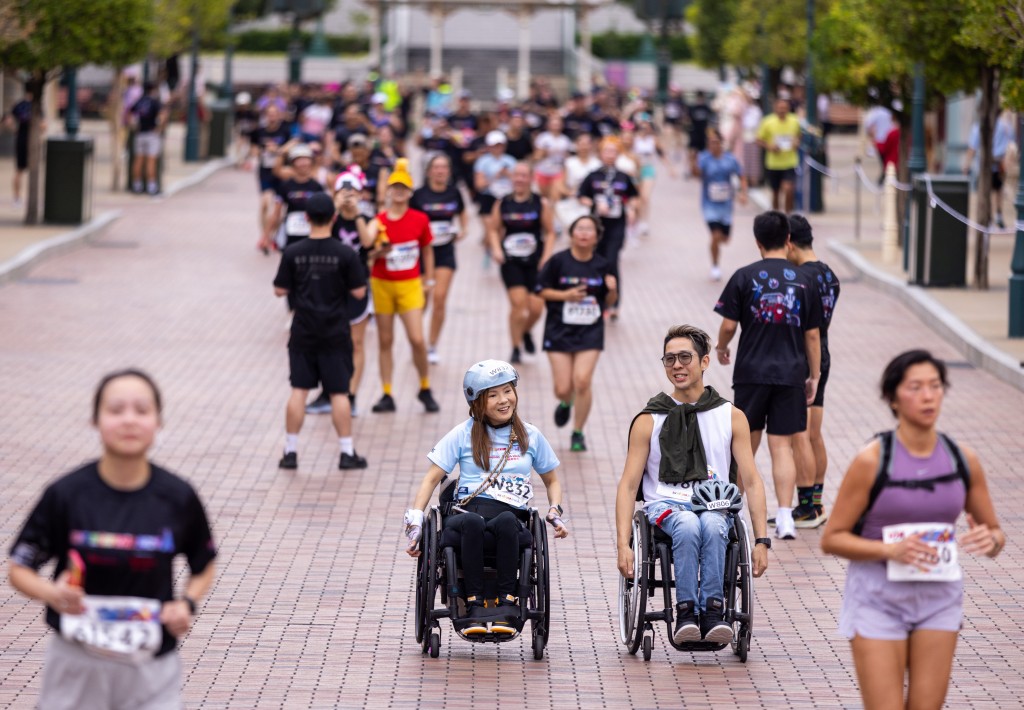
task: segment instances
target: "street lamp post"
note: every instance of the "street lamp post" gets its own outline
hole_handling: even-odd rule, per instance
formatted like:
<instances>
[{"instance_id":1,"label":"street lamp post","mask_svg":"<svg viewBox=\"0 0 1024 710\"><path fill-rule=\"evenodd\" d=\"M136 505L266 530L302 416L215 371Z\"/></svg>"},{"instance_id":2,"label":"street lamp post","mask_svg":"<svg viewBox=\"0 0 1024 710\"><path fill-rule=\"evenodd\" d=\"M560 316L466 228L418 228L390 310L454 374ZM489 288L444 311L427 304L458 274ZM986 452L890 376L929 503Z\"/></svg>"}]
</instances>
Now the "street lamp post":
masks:
<instances>
[{"instance_id":1,"label":"street lamp post","mask_svg":"<svg viewBox=\"0 0 1024 710\"><path fill-rule=\"evenodd\" d=\"M199 30L196 26L193 30L188 94L186 134L184 161L189 162L195 162L199 160L200 137L197 86L196 80L198 71L199 35Z\"/></svg>"},{"instance_id":2,"label":"street lamp post","mask_svg":"<svg viewBox=\"0 0 1024 710\"><path fill-rule=\"evenodd\" d=\"M66 81L67 101L65 112L65 131L68 138L75 138L78 133L80 125L80 114L77 97L77 67L65 67L64 73Z\"/></svg>"},{"instance_id":3,"label":"street lamp post","mask_svg":"<svg viewBox=\"0 0 1024 710\"><path fill-rule=\"evenodd\" d=\"M293 16L291 37L289 42L288 49L289 83L301 83L303 48L300 32L300 17L298 11Z\"/></svg>"},{"instance_id":4,"label":"street lamp post","mask_svg":"<svg viewBox=\"0 0 1024 710\"><path fill-rule=\"evenodd\" d=\"M817 103L817 94L814 79L812 47L812 40L815 24L815 13L814 0L806 0L807 44L805 90L806 120L808 129L805 133L804 148L805 157L813 158L817 155L822 155L824 151L818 150L819 136L815 135L815 130L818 126ZM807 172L808 177L804 184L807 188L805 207L811 213L822 213L821 174L805 162L801 169Z\"/></svg>"},{"instance_id":5,"label":"street lamp post","mask_svg":"<svg viewBox=\"0 0 1024 710\"><path fill-rule=\"evenodd\" d=\"M1020 164L1022 171L1019 179L1015 202L1017 227L1014 247L1011 260L1011 275L1009 279L1009 338L1024 338L1024 230L1020 227L1024 217L1024 151L1020 151ZM1018 136L1024 136L1024 113L1020 113L1018 121Z\"/></svg>"},{"instance_id":6,"label":"street lamp post","mask_svg":"<svg viewBox=\"0 0 1024 710\"><path fill-rule=\"evenodd\" d=\"M927 167L925 151L925 133L924 118L925 88L924 67L923 62L917 61L914 67L912 104L912 146L907 165L911 175L925 172Z\"/></svg>"}]
</instances>

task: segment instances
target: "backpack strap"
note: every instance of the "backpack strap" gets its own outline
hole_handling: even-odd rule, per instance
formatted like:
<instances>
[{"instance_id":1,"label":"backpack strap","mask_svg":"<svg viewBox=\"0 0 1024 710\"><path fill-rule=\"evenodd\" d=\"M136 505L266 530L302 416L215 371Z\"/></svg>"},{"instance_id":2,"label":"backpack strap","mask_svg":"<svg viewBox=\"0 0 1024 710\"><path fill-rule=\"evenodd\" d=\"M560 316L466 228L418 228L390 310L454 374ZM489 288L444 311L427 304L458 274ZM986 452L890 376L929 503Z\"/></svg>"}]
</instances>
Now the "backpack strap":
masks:
<instances>
[{"instance_id":1,"label":"backpack strap","mask_svg":"<svg viewBox=\"0 0 1024 710\"><path fill-rule=\"evenodd\" d=\"M857 535L861 534L868 514L882 491L889 482L892 462L894 432L890 430L876 434L880 444L879 462L874 482L870 491L867 505L853 528L852 532Z\"/></svg>"},{"instance_id":2,"label":"backpack strap","mask_svg":"<svg viewBox=\"0 0 1024 710\"><path fill-rule=\"evenodd\" d=\"M960 448L951 437L939 432L940 441L944 444L954 460L957 476L962 479L965 490L970 490L970 471L962 452Z\"/></svg>"}]
</instances>

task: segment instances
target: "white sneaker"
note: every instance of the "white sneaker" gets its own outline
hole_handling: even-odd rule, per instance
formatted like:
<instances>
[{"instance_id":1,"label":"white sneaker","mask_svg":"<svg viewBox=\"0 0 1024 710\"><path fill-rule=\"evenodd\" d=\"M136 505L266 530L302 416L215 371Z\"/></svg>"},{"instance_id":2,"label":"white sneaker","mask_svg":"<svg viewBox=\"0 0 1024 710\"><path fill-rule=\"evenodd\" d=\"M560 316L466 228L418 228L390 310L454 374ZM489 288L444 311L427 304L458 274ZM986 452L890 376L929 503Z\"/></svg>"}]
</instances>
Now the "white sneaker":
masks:
<instances>
[{"instance_id":1,"label":"white sneaker","mask_svg":"<svg viewBox=\"0 0 1024 710\"><path fill-rule=\"evenodd\" d=\"M433 347L428 348L427 355L427 359L429 364L435 365L439 364L441 360L439 355Z\"/></svg>"},{"instance_id":2,"label":"white sneaker","mask_svg":"<svg viewBox=\"0 0 1024 710\"><path fill-rule=\"evenodd\" d=\"M795 525L791 516L786 518L777 518L776 525L775 535L777 539L790 540L796 539L796 534Z\"/></svg>"},{"instance_id":3,"label":"white sneaker","mask_svg":"<svg viewBox=\"0 0 1024 710\"><path fill-rule=\"evenodd\" d=\"M713 281L720 281L722 277L722 272L718 266L712 266L710 272L710 279Z\"/></svg>"}]
</instances>

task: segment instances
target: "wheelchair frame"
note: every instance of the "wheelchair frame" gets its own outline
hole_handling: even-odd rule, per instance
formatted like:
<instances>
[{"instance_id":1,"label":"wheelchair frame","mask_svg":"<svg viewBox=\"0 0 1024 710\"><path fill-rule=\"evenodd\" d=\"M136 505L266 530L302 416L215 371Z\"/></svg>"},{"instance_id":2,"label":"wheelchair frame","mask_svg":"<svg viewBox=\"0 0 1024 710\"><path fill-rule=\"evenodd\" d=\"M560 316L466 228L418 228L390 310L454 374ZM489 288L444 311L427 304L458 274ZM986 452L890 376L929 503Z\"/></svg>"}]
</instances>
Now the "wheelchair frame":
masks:
<instances>
[{"instance_id":1,"label":"wheelchair frame","mask_svg":"<svg viewBox=\"0 0 1024 710\"><path fill-rule=\"evenodd\" d=\"M738 513L731 513L731 529L726 551L724 589L725 621L733 626L733 640L729 645L702 641L678 644L672 639L674 572L671 539L662 532L663 539L656 539L655 531L642 508L635 511L632 522L631 546L634 557L634 579L627 579L620 574L618 602L620 639L632 655L642 647L644 661L650 661L653 645L653 622L664 621L668 632L668 640L675 649L692 652L719 651L730 645L741 662L746 662L752 638L754 602L751 550L746 523ZM663 593L663 608L658 611L647 611L647 604L659 587Z\"/></svg>"},{"instance_id":2,"label":"wheelchair frame","mask_svg":"<svg viewBox=\"0 0 1024 710\"><path fill-rule=\"evenodd\" d=\"M465 602L461 571L457 563L456 550L451 547L438 548L443 522L439 506L435 505L430 510L424 523L420 544L420 555L417 559L415 613L416 639L423 651L435 659L439 656L441 639L439 620L443 618L458 619L464 614ZM530 508L528 525L534 543L521 551L518 581L519 615L515 634L486 634L466 636L458 628L454 629L463 639L476 643L501 643L513 640L521 635L527 621L531 622L533 655L536 660L542 660L549 635L550 611L550 588L549 559L545 521L535 508ZM442 607L435 606L439 592ZM485 564L485 574L494 568Z\"/></svg>"}]
</instances>

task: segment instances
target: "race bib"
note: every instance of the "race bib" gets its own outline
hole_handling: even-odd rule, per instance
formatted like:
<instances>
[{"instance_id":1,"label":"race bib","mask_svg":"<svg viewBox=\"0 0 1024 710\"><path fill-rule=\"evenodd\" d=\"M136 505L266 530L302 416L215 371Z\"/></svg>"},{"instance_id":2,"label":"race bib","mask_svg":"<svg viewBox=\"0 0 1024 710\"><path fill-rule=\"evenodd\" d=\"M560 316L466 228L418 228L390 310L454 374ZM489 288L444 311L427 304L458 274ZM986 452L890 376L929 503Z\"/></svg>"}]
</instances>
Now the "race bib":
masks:
<instances>
[{"instance_id":1,"label":"race bib","mask_svg":"<svg viewBox=\"0 0 1024 710\"><path fill-rule=\"evenodd\" d=\"M887 562L887 580L892 581L956 581L962 579L962 572L958 559L958 550L955 538L955 530L953 525L936 523L920 523L884 526L882 530L884 543L897 543L911 535L922 533L921 541L929 545L936 551L939 561L926 571L922 571L914 566L891 560Z\"/></svg>"},{"instance_id":2,"label":"race bib","mask_svg":"<svg viewBox=\"0 0 1024 710\"><path fill-rule=\"evenodd\" d=\"M502 177L503 178L496 178L489 187L489 193L497 199L500 199L512 193L513 189L512 184L510 179Z\"/></svg>"},{"instance_id":3,"label":"race bib","mask_svg":"<svg viewBox=\"0 0 1024 710\"><path fill-rule=\"evenodd\" d=\"M678 104L670 103L665 105L664 110L665 117L673 119L680 117L681 113L680 108Z\"/></svg>"},{"instance_id":4,"label":"race bib","mask_svg":"<svg viewBox=\"0 0 1024 710\"><path fill-rule=\"evenodd\" d=\"M66 639L81 644L96 654L136 663L141 663L155 656L162 643L162 633L160 619L161 604L158 600L134 597L96 596L84 595L82 603L86 610L80 615L62 614L60 634Z\"/></svg>"},{"instance_id":5,"label":"race bib","mask_svg":"<svg viewBox=\"0 0 1024 710\"><path fill-rule=\"evenodd\" d=\"M288 236L309 236L311 230L307 215L304 211L296 211L287 214L285 224L285 231Z\"/></svg>"},{"instance_id":6,"label":"race bib","mask_svg":"<svg viewBox=\"0 0 1024 710\"><path fill-rule=\"evenodd\" d=\"M775 140L776 147L782 151L789 151L793 149L794 141L793 137L789 136L778 136Z\"/></svg>"},{"instance_id":7,"label":"race bib","mask_svg":"<svg viewBox=\"0 0 1024 710\"><path fill-rule=\"evenodd\" d=\"M418 262L420 251L418 244L414 242L412 243L394 244L386 256L386 270L396 272L407 271L416 267Z\"/></svg>"},{"instance_id":8,"label":"race bib","mask_svg":"<svg viewBox=\"0 0 1024 710\"><path fill-rule=\"evenodd\" d=\"M359 201L358 205L359 213L368 220L373 219L376 215L376 209L375 205L372 201L363 199Z\"/></svg>"},{"instance_id":9,"label":"race bib","mask_svg":"<svg viewBox=\"0 0 1024 710\"><path fill-rule=\"evenodd\" d=\"M595 297L591 296L587 296L582 300L577 302L571 301L567 301L563 303L562 319L564 324L571 325L590 325L599 321L602 315L600 307Z\"/></svg>"},{"instance_id":10,"label":"race bib","mask_svg":"<svg viewBox=\"0 0 1024 710\"><path fill-rule=\"evenodd\" d=\"M731 183L724 181L719 182L710 182L707 189L708 199L713 202L728 202L732 197L732 187Z\"/></svg>"},{"instance_id":11,"label":"race bib","mask_svg":"<svg viewBox=\"0 0 1024 710\"><path fill-rule=\"evenodd\" d=\"M531 233L514 233L506 236L503 241L503 248L508 256L522 258L527 258L531 256L536 252L537 246L537 239L535 235Z\"/></svg>"},{"instance_id":12,"label":"race bib","mask_svg":"<svg viewBox=\"0 0 1024 710\"><path fill-rule=\"evenodd\" d=\"M595 196L595 201L599 208L603 206L607 208L607 212L601 216L612 219L617 219L622 217L622 202L618 195L599 194Z\"/></svg>"},{"instance_id":13,"label":"race bib","mask_svg":"<svg viewBox=\"0 0 1024 710\"><path fill-rule=\"evenodd\" d=\"M430 223L434 246L440 246L448 244L457 236L457 231L453 223L447 220L430 221Z\"/></svg>"},{"instance_id":14,"label":"race bib","mask_svg":"<svg viewBox=\"0 0 1024 710\"><path fill-rule=\"evenodd\" d=\"M689 481L678 484L659 483L656 490L658 495L674 501L689 503L692 497L694 481Z\"/></svg>"},{"instance_id":15,"label":"race bib","mask_svg":"<svg viewBox=\"0 0 1024 710\"><path fill-rule=\"evenodd\" d=\"M488 494L493 498L517 508L524 508L533 496L532 488L529 476L502 474L487 490Z\"/></svg>"},{"instance_id":16,"label":"race bib","mask_svg":"<svg viewBox=\"0 0 1024 710\"><path fill-rule=\"evenodd\" d=\"M277 158L276 154L269 151L263 151L261 159L261 166L264 168L271 169L275 166Z\"/></svg>"}]
</instances>

